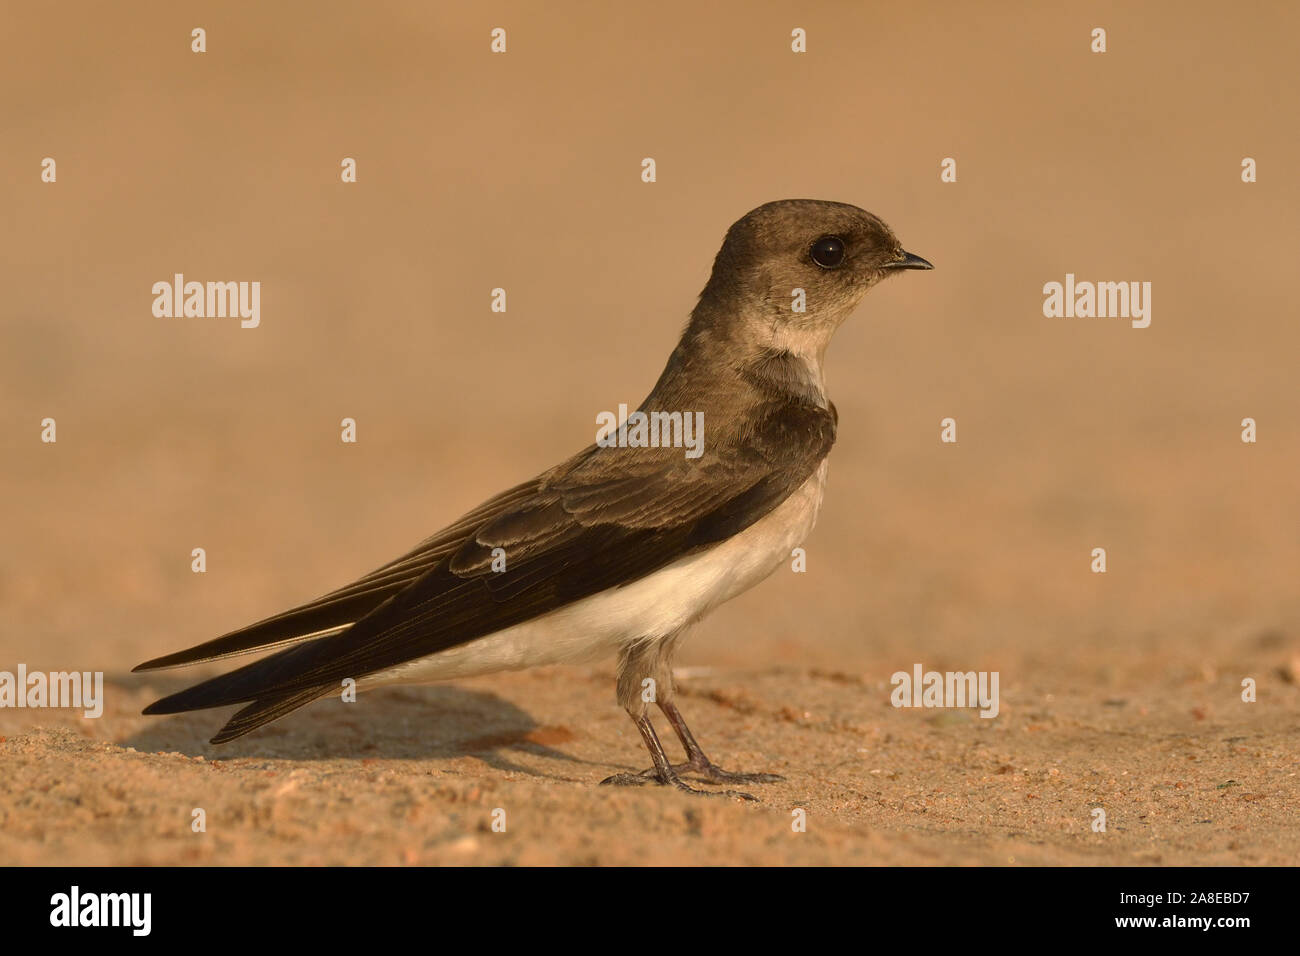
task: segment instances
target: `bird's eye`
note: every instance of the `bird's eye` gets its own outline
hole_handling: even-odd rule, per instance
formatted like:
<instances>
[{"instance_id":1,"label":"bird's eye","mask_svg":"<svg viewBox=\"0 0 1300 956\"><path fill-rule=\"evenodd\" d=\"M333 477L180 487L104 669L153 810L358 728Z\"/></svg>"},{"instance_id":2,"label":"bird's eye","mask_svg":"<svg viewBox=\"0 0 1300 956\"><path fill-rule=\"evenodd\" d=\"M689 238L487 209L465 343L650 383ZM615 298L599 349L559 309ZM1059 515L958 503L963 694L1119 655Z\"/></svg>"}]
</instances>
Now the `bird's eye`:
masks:
<instances>
[{"instance_id":1,"label":"bird's eye","mask_svg":"<svg viewBox=\"0 0 1300 956\"><path fill-rule=\"evenodd\" d=\"M825 236L816 240L811 249L811 259L822 268L831 269L838 267L843 260L845 249L843 241L837 236Z\"/></svg>"}]
</instances>

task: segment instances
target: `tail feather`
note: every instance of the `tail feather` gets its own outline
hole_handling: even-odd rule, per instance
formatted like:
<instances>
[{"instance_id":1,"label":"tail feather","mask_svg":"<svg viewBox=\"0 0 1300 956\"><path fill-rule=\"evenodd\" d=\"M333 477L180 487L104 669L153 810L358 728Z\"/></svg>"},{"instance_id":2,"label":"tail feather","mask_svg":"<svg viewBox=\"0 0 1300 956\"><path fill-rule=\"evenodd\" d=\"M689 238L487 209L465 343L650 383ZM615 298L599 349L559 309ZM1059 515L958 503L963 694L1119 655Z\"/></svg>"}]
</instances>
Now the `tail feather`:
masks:
<instances>
[{"instance_id":1,"label":"tail feather","mask_svg":"<svg viewBox=\"0 0 1300 956\"><path fill-rule=\"evenodd\" d=\"M133 672L149 671L211 661L283 647L331 635L345 629L403 587L409 582L402 582L398 585L375 587L338 599L321 601L309 606L292 610L192 647L144 662L133 668Z\"/></svg>"},{"instance_id":2,"label":"tail feather","mask_svg":"<svg viewBox=\"0 0 1300 956\"><path fill-rule=\"evenodd\" d=\"M332 685L326 685L296 692L290 695L260 699L237 712L209 742L213 744L223 744L244 735L301 707L327 694L333 689Z\"/></svg>"},{"instance_id":3,"label":"tail feather","mask_svg":"<svg viewBox=\"0 0 1300 956\"><path fill-rule=\"evenodd\" d=\"M282 680L297 673L296 663L305 652L312 652L314 642L288 648L227 673L216 676L155 701L143 710L144 715L170 714L282 697L287 691L276 692L273 688Z\"/></svg>"},{"instance_id":4,"label":"tail feather","mask_svg":"<svg viewBox=\"0 0 1300 956\"><path fill-rule=\"evenodd\" d=\"M461 547L477 527L501 512L527 499L537 491L539 479L519 485L486 502L435 535L420 543L415 549L358 580L308 603L186 649L149 660L132 669L136 672L175 667L279 648L336 634L346 629L437 568Z\"/></svg>"}]
</instances>

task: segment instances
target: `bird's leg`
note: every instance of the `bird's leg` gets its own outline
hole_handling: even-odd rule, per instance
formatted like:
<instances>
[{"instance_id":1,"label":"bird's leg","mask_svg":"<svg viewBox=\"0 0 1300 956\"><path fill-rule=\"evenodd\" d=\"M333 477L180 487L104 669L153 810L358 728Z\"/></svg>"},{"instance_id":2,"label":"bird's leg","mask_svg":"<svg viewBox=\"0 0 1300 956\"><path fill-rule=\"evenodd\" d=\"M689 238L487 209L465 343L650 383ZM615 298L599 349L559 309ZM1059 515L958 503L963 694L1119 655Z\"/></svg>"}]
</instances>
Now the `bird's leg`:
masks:
<instances>
[{"instance_id":1,"label":"bird's leg","mask_svg":"<svg viewBox=\"0 0 1300 956\"><path fill-rule=\"evenodd\" d=\"M770 783L785 780L782 776L769 773L741 773L726 771L716 766L703 751L691 732L671 697L657 703L679 738L686 752L687 762L670 767L674 772L692 774L714 783Z\"/></svg>"},{"instance_id":2,"label":"bird's leg","mask_svg":"<svg viewBox=\"0 0 1300 956\"><path fill-rule=\"evenodd\" d=\"M642 785L653 782L673 787L684 792L716 794L754 800L752 795L734 791L698 791L682 781L668 759L647 713L647 704L662 691L672 697L672 678L666 662L674 639L670 637L667 641L645 642L630 645L621 652L618 668L617 696L640 733L653 762L652 767L640 773L617 774L602 781L602 785Z\"/></svg>"},{"instance_id":3,"label":"bird's leg","mask_svg":"<svg viewBox=\"0 0 1300 956\"><path fill-rule=\"evenodd\" d=\"M634 716L633 719L650 753L654 766L641 773L624 773L611 776L601 781L602 785L638 786L653 782L673 787L681 791L694 794L732 796L749 800L755 799L752 795L735 791L712 791L698 790L683 782L670 764L654 729L647 715L643 713L638 717Z\"/></svg>"}]
</instances>

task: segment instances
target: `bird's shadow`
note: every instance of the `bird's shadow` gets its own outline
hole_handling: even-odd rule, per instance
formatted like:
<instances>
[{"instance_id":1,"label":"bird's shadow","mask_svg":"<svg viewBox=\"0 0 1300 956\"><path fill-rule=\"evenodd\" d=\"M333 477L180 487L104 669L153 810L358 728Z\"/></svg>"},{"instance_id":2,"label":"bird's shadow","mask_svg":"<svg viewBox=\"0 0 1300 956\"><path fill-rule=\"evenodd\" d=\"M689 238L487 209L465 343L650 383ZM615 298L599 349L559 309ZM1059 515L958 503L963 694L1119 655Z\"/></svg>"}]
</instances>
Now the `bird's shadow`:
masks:
<instances>
[{"instance_id":1,"label":"bird's shadow","mask_svg":"<svg viewBox=\"0 0 1300 956\"><path fill-rule=\"evenodd\" d=\"M122 743L143 752L173 752L213 760L260 758L284 760L373 759L449 759L473 756L496 770L516 772L553 779L576 779L559 774L544 773L509 759L511 754L528 754L576 765L605 766L570 755L555 747L575 738L574 732L562 726L541 726L530 714L492 693L443 685L427 687L386 687L357 692L355 702L347 703L338 696L325 697L281 719L227 744L213 745L207 739L239 708L230 707L159 718ZM190 684L192 680L151 675L150 689L165 695ZM123 674L120 682L129 687L134 679Z\"/></svg>"}]
</instances>

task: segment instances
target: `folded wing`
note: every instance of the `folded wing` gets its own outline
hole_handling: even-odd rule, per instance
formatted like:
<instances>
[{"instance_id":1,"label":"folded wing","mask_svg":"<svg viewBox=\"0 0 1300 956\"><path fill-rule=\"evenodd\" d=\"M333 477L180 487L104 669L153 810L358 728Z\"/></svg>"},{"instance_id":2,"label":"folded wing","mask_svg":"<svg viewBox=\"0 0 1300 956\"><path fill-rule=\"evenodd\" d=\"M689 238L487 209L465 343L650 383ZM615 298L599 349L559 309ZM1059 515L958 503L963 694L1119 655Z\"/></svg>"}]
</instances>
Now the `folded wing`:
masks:
<instances>
[{"instance_id":1,"label":"folded wing","mask_svg":"<svg viewBox=\"0 0 1300 956\"><path fill-rule=\"evenodd\" d=\"M835 441L834 415L818 406L772 402L759 407L745 432L691 460L678 448L613 448L593 446L539 478L499 495L397 560L320 600L188 650L151 661L136 670L191 662L297 643L275 654L155 702L144 713L169 713L250 701L213 740L229 740L337 688L344 677L358 678L453 647L549 612L606 589L628 584L690 553L731 537L768 513L810 478ZM494 572L493 557L504 554L506 571Z\"/></svg>"}]
</instances>

